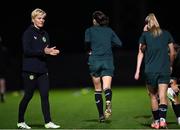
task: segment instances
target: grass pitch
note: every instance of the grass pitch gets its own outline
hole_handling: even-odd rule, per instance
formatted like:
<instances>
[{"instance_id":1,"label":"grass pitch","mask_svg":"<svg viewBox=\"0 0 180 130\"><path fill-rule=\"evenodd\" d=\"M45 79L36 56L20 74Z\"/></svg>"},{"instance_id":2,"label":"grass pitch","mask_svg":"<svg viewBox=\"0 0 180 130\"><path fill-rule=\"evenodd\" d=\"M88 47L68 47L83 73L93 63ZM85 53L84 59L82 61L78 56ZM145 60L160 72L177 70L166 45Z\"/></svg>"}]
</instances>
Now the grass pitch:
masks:
<instances>
[{"instance_id":1,"label":"grass pitch","mask_svg":"<svg viewBox=\"0 0 180 130\"><path fill-rule=\"evenodd\" d=\"M98 123L98 114L95 103L94 96L94 92L93 88L56 89L51 89L49 93L50 106L51 110L52 121L60 125L61 125L61 129L150 129L150 124L152 120L151 113L149 98L146 91L146 87L139 87L135 86L129 87L121 87L115 86L111 88L113 92L112 105L112 118L104 123ZM5 103L0 103L0 129L16 129L17 118L18 110L18 106L23 94L20 92L12 91L14 92L7 92L5 96ZM26 123L34 129L44 129L44 122L41 110L40 98L38 90L36 91L31 101L28 106L25 116ZM180 129L180 126L177 125L175 116L170 105L167 113L168 129Z\"/></svg>"}]
</instances>

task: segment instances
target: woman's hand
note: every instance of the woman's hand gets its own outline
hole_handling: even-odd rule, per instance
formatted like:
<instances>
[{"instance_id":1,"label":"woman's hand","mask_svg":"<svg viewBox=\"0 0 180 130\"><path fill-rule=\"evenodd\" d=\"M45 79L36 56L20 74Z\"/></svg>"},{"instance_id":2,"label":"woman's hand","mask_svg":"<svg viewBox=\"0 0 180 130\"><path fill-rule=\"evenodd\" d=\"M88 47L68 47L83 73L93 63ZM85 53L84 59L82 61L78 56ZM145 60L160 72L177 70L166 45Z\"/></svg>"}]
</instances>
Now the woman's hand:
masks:
<instances>
[{"instance_id":1,"label":"woman's hand","mask_svg":"<svg viewBox=\"0 0 180 130\"><path fill-rule=\"evenodd\" d=\"M137 80L138 80L140 76L138 71L137 70L134 76L134 79Z\"/></svg>"},{"instance_id":2,"label":"woman's hand","mask_svg":"<svg viewBox=\"0 0 180 130\"><path fill-rule=\"evenodd\" d=\"M49 48L47 45L44 49L45 54L48 54L54 56L60 53L60 52L57 48L56 50L56 46Z\"/></svg>"}]
</instances>

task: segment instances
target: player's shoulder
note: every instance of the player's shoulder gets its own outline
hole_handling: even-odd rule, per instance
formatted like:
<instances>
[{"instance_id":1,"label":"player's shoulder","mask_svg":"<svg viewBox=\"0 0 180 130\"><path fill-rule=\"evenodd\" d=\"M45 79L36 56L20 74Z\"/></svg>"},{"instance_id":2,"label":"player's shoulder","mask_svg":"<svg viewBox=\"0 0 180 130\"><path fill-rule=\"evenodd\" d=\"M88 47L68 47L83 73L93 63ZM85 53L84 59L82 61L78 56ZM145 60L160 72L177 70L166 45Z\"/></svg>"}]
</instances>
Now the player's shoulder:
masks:
<instances>
[{"instance_id":1,"label":"player's shoulder","mask_svg":"<svg viewBox=\"0 0 180 130\"><path fill-rule=\"evenodd\" d=\"M89 32L91 30L92 26L88 27L85 29L85 32Z\"/></svg>"},{"instance_id":2,"label":"player's shoulder","mask_svg":"<svg viewBox=\"0 0 180 130\"><path fill-rule=\"evenodd\" d=\"M150 36L150 32L148 31L144 31L141 33L141 37L148 36Z\"/></svg>"},{"instance_id":3,"label":"player's shoulder","mask_svg":"<svg viewBox=\"0 0 180 130\"><path fill-rule=\"evenodd\" d=\"M162 33L166 35L170 35L170 32L168 30L164 29L162 29Z\"/></svg>"}]
</instances>

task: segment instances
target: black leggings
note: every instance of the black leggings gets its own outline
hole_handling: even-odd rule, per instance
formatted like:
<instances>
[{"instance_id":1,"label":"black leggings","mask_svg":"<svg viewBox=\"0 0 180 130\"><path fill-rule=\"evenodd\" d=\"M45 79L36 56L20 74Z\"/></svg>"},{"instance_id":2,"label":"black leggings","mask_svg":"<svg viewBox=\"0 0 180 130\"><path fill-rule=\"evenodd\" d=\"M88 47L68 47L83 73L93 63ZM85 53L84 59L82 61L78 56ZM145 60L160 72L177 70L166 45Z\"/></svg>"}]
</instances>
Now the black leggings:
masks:
<instances>
[{"instance_id":1,"label":"black leggings","mask_svg":"<svg viewBox=\"0 0 180 130\"><path fill-rule=\"evenodd\" d=\"M37 86L39 89L41 100L41 106L44 118L45 123L47 123L51 121L50 112L50 108L49 101L48 96L49 98L48 90L49 92L49 80L48 75L47 73L43 74L31 73L27 72L23 72L23 78L24 92L24 96L21 101L19 105L19 111L18 118L18 122L24 122L24 115L27 108L28 104L32 98L35 90Z\"/></svg>"}]
</instances>

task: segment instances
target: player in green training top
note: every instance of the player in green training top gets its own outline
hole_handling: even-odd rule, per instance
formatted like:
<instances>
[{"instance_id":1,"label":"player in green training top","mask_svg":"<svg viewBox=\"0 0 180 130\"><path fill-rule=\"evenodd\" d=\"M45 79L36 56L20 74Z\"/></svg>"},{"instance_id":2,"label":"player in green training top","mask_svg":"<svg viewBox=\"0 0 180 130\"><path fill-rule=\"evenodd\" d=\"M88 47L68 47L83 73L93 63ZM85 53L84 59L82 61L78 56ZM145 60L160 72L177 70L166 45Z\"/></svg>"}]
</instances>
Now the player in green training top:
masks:
<instances>
[{"instance_id":1,"label":"player in green training top","mask_svg":"<svg viewBox=\"0 0 180 130\"><path fill-rule=\"evenodd\" d=\"M109 19L103 12L99 11L95 11L92 16L93 24L94 25L86 29L85 34L85 38L86 48L89 54L89 62L88 60L89 69L95 89L95 98L96 104L99 114L99 122L103 122L111 116L111 104L112 96L111 83L112 79L114 70L113 57L112 47L113 45L122 46L122 42L121 41L115 33L109 26L108 28ZM106 109L104 113L103 109L103 104L102 91L104 91L106 100Z\"/></svg>"},{"instance_id":2,"label":"player in green training top","mask_svg":"<svg viewBox=\"0 0 180 130\"><path fill-rule=\"evenodd\" d=\"M145 19L146 23L144 30L139 40L139 52L137 58L137 64L135 76L134 76L136 80L138 80L140 75L140 69L142 62L144 56L145 69L146 83L147 88L150 98L152 112L154 120L152 124L151 125L152 128L166 128L167 126L166 120L167 106L167 96L166 96L168 85L170 81L171 66L172 66L174 58L174 50L173 43L174 41L171 35L168 31L161 29L157 20L154 14L150 13ZM160 103L158 105L158 94L159 96Z\"/></svg>"}]
</instances>

